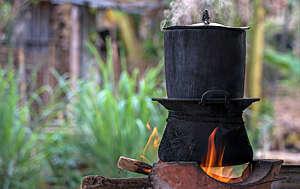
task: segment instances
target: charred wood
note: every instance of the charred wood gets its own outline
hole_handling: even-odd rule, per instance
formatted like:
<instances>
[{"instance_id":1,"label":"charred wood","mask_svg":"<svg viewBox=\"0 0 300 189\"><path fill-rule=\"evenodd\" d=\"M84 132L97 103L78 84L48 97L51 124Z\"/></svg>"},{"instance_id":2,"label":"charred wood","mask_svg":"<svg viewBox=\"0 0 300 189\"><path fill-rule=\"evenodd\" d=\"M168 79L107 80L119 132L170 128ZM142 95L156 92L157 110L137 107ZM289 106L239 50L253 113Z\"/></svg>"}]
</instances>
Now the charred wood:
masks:
<instances>
[{"instance_id":1,"label":"charred wood","mask_svg":"<svg viewBox=\"0 0 300 189\"><path fill-rule=\"evenodd\" d=\"M151 188L151 186L150 182L148 178L106 178L102 176L92 175L91 176L87 176L83 178L82 182L81 189L122 189L126 188L130 189L134 189Z\"/></svg>"}]
</instances>

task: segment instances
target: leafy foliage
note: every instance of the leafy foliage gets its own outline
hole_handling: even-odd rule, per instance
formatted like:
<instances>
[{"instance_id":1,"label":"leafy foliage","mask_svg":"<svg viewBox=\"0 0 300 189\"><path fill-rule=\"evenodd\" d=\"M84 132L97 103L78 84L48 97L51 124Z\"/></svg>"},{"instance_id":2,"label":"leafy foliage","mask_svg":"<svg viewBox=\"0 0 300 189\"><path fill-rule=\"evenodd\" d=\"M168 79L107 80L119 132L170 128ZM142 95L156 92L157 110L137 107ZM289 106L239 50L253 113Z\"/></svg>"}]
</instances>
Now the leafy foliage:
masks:
<instances>
[{"instance_id":1,"label":"leafy foliage","mask_svg":"<svg viewBox=\"0 0 300 189\"><path fill-rule=\"evenodd\" d=\"M46 182L53 188L60 188L64 187L73 188L77 188L81 180L82 176L80 172L80 166L76 160L79 152L77 146L72 143L72 135L70 130L63 129L61 128L57 128L51 132L40 134L43 138L43 149L44 157L43 161L45 166L43 171L45 172L46 176Z\"/></svg>"},{"instance_id":2,"label":"leafy foliage","mask_svg":"<svg viewBox=\"0 0 300 189\"><path fill-rule=\"evenodd\" d=\"M295 82L295 83L300 82L300 59L292 54L293 53L282 53L272 50L269 49L264 51L264 58L267 62L280 69L281 73L286 77L288 77L290 81Z\"/></svg>"},{"instance_id":3,"label":"leafy foliage","mask_svg":"<svg viewBox=\"0 0 300 189\"><path fill-rule=\"evenodd\" d=\"M39 146L37 133L30 129L30 125L29 110L27 105L19 106L18 84L13 71L6 72L0 69L0 138L1 136L0 145L0 187L4 189L13 188L31 188L38 185L40 178L40 165L39 163L42 156L37 150Z\"/></svg>"}]
</instances>

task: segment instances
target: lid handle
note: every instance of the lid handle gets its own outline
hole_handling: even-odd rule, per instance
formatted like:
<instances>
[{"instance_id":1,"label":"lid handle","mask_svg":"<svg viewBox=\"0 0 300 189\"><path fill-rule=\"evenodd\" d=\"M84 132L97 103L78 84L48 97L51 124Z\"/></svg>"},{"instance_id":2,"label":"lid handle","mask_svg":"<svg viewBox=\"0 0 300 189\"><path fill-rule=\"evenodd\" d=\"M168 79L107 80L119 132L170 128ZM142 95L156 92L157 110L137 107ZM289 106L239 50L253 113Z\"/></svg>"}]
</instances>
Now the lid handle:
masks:
<instances>
[{"instance_id":1,"label":"lid handle","mask_svg":"<svg viewBox=\"0 0 300 189\"><path fill-rule=\"evenodd\" d=\"M206 26L207 25L210 23L209 20L210 19L208 10L206 9L205 9L202 16L202 20Z\"/></svg>"}]
</instances>

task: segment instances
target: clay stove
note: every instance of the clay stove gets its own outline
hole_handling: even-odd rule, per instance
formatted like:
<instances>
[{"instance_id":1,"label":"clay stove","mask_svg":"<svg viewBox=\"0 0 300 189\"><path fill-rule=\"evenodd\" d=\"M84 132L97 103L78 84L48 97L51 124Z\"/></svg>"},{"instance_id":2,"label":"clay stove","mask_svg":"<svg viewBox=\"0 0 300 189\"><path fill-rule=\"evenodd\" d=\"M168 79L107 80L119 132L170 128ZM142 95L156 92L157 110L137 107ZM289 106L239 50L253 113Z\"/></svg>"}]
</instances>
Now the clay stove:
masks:
<instances>
[{"instance_id":1,"label":"clay stove","mask_svg":"<svg viewBox=\"0 0 300 189\"><path fill-rule=\"evenodd\" d=\"M242 116L244 110L254 102L260 100L256 98L244 98L245 63L246 47L246 31L249 27L230 27L209 22L208 12L204 10L203 23L193 25L168 27L164 29L165 67L167 98L152 98L168 110L167 124L159 148L158 154L160 161L152 166L133 160L120 159L119 166L128 170L150 175L145 181L146 185L135 185L142 181L131 180L127 188L135 188L148 187L156 189L194 189L198 188L239 189L243 188L260 189L266 189L271 187L271 183L276 180L276 176L279 172L282 160L253 160L253 152L247 135ZM219 181L221 176L208 171L213 167L221 167L237 165L246 164L246 168L238 178ZM105 178L94 177L91 182L99 186L107 187L104 182ZM111 180L107 183L117 182ZM83 184L83 188L88 185Z\"/></svg>"}]
</instances>

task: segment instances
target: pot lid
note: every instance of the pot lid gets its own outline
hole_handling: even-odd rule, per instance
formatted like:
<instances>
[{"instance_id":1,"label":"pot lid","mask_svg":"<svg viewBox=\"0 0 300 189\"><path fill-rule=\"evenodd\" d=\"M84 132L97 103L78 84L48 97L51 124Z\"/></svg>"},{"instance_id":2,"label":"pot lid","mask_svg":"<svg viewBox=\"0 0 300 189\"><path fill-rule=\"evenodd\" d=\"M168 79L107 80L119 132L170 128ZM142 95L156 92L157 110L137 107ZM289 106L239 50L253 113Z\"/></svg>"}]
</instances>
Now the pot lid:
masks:
<instances>
[{"instance_id":1,"label":"pot lid","mask_svg":"<svg viewBox=\"0 0 300 189\"><path fill-rule=\"evenodd\" d=\"M250 28L249 26L241 27L226 26L218 23L211 23L209 22L210 16L209 18L208 10L205 10L203 13L202 19L203 23L199 23L188 25L177 25L165 27L162 29L167 30L185 29L226 29L231 30L244 31L249 29Z\"/></svg>"},{"instance_id":2,"label":"pot lid","mask_svg":"<svg viewBox=\"0 0 300 189\"><path fill-rule=\"evenodd\" d=\"M186 25L178 25L165 27L162 29L167 30L185 29L224 29L240 31L244 31L250 29L250 27L249 26L241 27L226 26L221 24L215 23L211 23L207 24L203 23L196 23L198 24Z\"/></svg>"}]
</instances>

